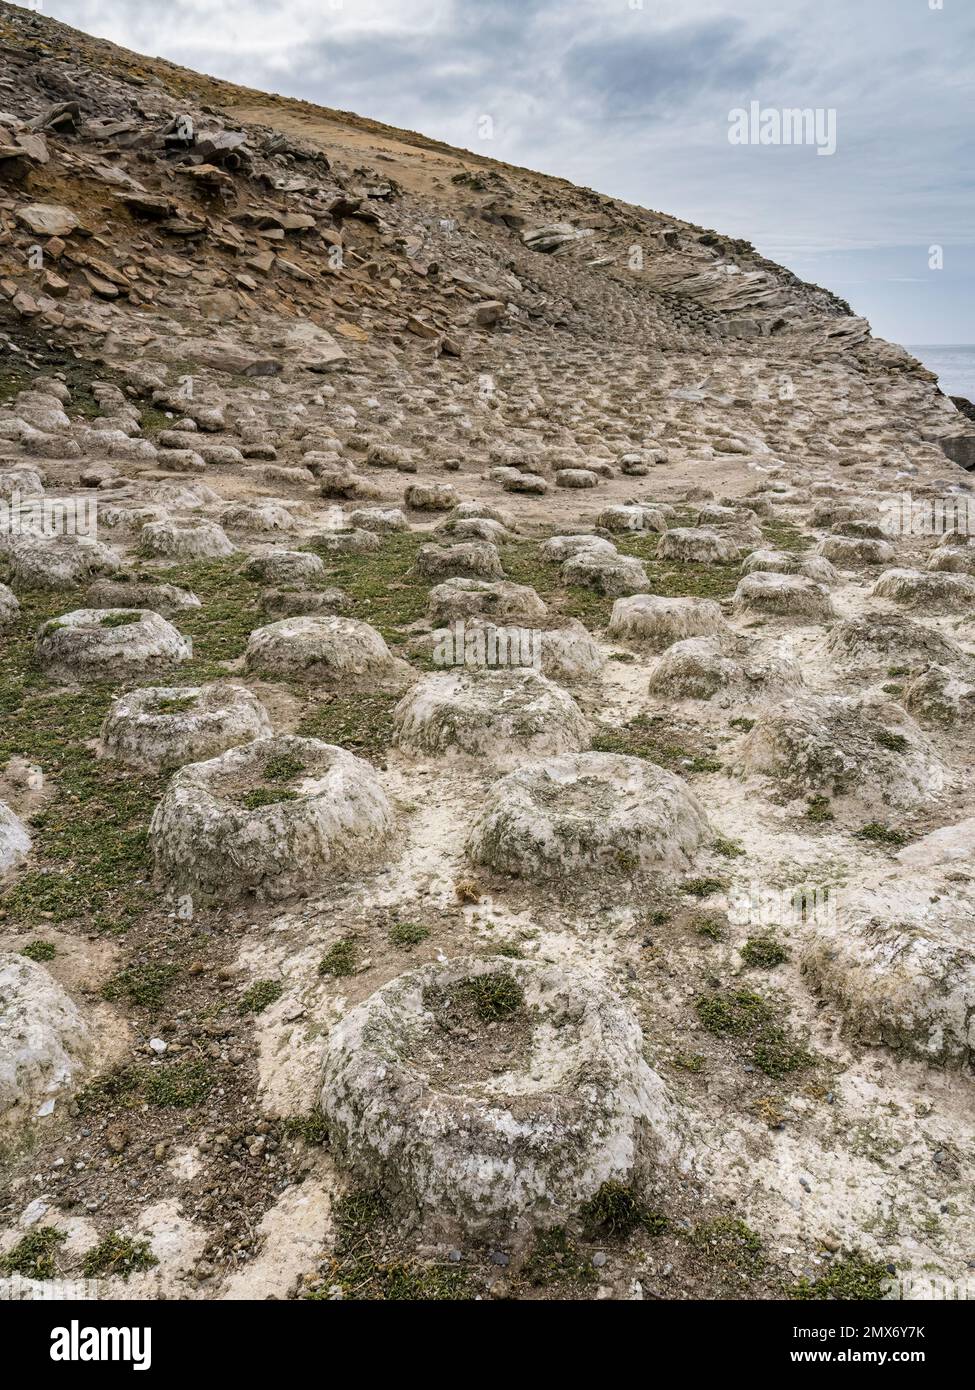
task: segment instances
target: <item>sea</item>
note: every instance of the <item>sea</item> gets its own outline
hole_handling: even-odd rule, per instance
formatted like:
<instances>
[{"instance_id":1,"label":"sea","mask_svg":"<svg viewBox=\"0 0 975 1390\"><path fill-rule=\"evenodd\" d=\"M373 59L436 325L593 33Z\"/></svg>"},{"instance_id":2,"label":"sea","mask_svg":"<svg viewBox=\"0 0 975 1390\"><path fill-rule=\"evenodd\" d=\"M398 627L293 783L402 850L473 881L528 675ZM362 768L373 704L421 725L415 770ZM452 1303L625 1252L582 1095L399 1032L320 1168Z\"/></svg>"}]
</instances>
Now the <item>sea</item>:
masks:
<instances>
[{"instance_id":1,"label":"sea","mask_svg":"<svg viewBox=\"0 0 975 1390\"><path fill-rule=\"evenodd\" d=\"M937 374L941 390L947 395L961 396L975 403L975 345L954 345L907 345L909 351L929 369Z\"/></svg>"}]
</instances>

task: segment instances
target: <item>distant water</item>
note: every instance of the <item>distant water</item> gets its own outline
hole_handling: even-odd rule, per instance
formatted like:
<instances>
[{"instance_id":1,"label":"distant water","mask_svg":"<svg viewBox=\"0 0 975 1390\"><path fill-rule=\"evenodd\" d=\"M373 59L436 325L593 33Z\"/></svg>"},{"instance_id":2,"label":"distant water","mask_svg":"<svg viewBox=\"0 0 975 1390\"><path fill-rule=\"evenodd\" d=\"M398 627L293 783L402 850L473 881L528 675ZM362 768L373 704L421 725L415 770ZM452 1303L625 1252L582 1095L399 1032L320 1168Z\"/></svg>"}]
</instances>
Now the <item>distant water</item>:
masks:
<instances>
[{"instance_id":1,"label":"distant water","mask_svg":"<svg viewBox=\"0 0 975 1390\"><path fill-rule=\"evenodd\" d=\"M961 396L975 402L975 345L908 345L908 350L928 368L937 374L942 391L947 395Z\"/></svg>"}]
</instances>

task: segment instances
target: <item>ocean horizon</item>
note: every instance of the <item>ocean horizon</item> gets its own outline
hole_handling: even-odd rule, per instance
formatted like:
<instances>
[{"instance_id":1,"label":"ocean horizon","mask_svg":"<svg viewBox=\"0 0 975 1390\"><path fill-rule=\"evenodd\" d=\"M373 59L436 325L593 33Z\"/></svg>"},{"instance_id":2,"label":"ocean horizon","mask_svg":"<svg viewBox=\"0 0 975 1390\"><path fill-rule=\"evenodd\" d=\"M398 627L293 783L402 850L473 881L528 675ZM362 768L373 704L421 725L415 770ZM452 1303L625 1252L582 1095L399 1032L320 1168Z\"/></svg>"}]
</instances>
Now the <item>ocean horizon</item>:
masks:
<instances>
[{"instance_id":1,"label":"ocean horizon","mask_svg":"<svg viewBox=\"0 0 975 1390\"><path fill-rule=\"evenodd\" d=\"M920 345L906 344L908 350L938 376L940 387L946 395L963 397L975 402L975 344Z\"/></svg>"}]
</instances>

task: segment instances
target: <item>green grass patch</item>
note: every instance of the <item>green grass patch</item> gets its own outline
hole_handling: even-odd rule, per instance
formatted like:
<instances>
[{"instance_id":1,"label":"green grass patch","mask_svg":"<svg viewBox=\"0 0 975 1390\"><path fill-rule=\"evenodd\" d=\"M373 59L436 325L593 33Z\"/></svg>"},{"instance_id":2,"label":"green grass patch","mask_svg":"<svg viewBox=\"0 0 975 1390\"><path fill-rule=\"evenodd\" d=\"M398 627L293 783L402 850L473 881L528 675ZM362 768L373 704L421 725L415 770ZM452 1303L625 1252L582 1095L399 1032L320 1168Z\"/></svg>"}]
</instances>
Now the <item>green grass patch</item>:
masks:
<instances>
[{"instance_id":1,"label":"green grass patch","mask_svg":"<svg viewBox=\"0 0 975 1390\"><path fill-rule=\"evenodd\" d=\"M775 968L789 959L789 951L769 935L751 938L742 946L740 955L748 967L769 970Z\"/></svg>"},{"instance_id":2,"label":"green grass patch","mask_svg":"<svg viewBox=\"0 0 975 1390\"><path fill-rule=\"evenodd\" d=\"M513 1014L524 1005L524 992L520 984L509 974L503 971L473 977L462 984L463 991L471 1000L477 1016L487 1022L497 1021Z\"/></svg>"},{"instance_id":3,"label":"green grass patch","mask_svg":"<svg viewBox=\"0 0 975 1390\"><path fill-rule=\"evenodd\" d=\"M403 949L409 949L421 943L429 937L430 929L419 923L411 922L393 923L389 930L388 937L391 944Z\"/></svg>"},{"instance_id":4,"label":"green grass patch","mask_svg":"<svg viewBox=\"0 0 975 1390\"><path fill-rule=\"evenodd\" d=\"M57 954L57 949L52 942L39 939L35 939L22 949L21 954L36 962L46 962L54 959Z\"/></svg>"},{"instance_id":5,"label":"green grass patch","mask_svg":"<svg viewBox=\"0 0 975 1390\"><path fill-rule=\"evenodd\" d=\"M602 726L595 735L592 745L593 751L613 753L642 758L666 769L686 776L690 774L720 771L722 764L708 752L690 749L673 741L658 716L640 715L624 725L616 727Z\"/></svg>"},{"instance_id":6,"label":"green grass patch","mask_svg":"<svg viewBox=\"0 0 975 1390\"><path fill-rule=\"evenodd\" d=\"M698 1225L691 1236L693 1245L714 1260L748 1275L755 1275L760 1273L766 1261L760 1237L740 1219L723 1217Z\"/></svg>"},{"instance_id":7,"label":"green grass patch","mask_svg":"<svg viewBox=\"0 0 975 1390\"><path fill-rule=\"evenodd\" d=\"M178 966L170 962L147 962L129 967L115 974L102 988L102 997L111 1002L123 1001L146 1007L154 1007L159 1005L168 989L180 972Z\"/></svg>"},{"instance_id":8,"label":"green grass patch","mask_svg":"<svg viewBox=\"0 0 975 1390\"><path fill-rule=\"evenodd\" d=\"M330 693L321 698L305 713L297 729L299 736L316 738L343 747L375 763L384 762L392 743L393 733L392 713L399 697L382 693L359 693L344 698Z\"/></svg>"},{"instance_id":9,"label":"green grass patch","mask_svg":"<svg viewBox=\"0 0 975 1390\"><path fill-rule=\"evenodd\" d=\"M804 1276L786 1292L791 1299L801 1300L878 1301L884 1297L892 1277L885 1263L870 1260L858 1252L853 1252L834 1261L825 1272L812 1282Z\"/></svg>"},{"instance_id":10,"label":"green grass patch","mask_svg":"<svg viewBox=\"0 0 975 1390\"><path fill-rule=\"evenodd\" d=\"M336 556L313 544L307 547L322 558L326 568L328 586L338 586L348 594L354 605L354 616L368 622L379 630L388 643L400 643L405 639L402 629L424 616L431 581L410 573L420 547L431 542L431 537L413 532L383 534L379 550L366 553Z\"/></svg>"},{"instance_id":11,"label":"green grass patch","mask_svg":"<svg viewBox=\"0 0 975 1390\"><path fill-rule=\"evenodd\" d=\"M580 1217L588 1238L624 1239L639 1229L653 1235L661 1234L667 1227L666 1218L649 1208L632 1186L615 1181L603 1182L596 1194L580 1208Z\"/></svg>"},{"instance_id":12,"label":"green grass patch","mask_svg":"<svg viewBox=\"0 0 975 1390\"><path fill-rule=\"evenodd\" d=\"M116 1232L112 1232L83 1255L82 1269L86 1278L120 1277L127 1281L131 1274L148 1270L160 1263L151 1251L148 1241L124 1236Z\"/></svg>"},{"instance_id":13,"label":"green grass patch","mask_svg":"<svg viewBox=\"0 0 975 1390\"><path fill-rule=\"evenodd\" d=\"M776 1010L764 999L750 990L728 990L704 995L697 1000L696 1011L704 1028L714 1036L738 1041L751 1063L768 1076L778 1079L810 1067L815 1059L803 1048L779 1019Z\"/></svg>"},{"instance_id":14,"label":"green grass patch","mask_svg":"<svg viewBox=\"0 0 975 1390\"><path fill-rule=\"evenodd\" d=\"M278 1000L283 993L283 986L281 982L276 980L259 980L247 989L241 997L239 1007L241 1013L258 1014Z\"/></svg>"},{"instance_id":15,"label":"green grass patch","mask_svg":"<svg viewBox=\"0 0 975 1390\"><path fill-rule=\"evenodd\" d=\"M359 950L357 939L353 934L335 943L326 953L319 964L318 971L320 975L342 978L354 975L358 967Z\"/></svg>"},{"instance_id":16,"label":"green grass patch","mask_svg":"<svg viewBox=\"0 0 975 1390\"><path fill-rule=\"evenodd\" d=\"M6 1277L19 1276L26 1279L40 1280L53 1279L56 1274L56 1259L59 1248L66 1241L66 1234L49 1226L42 1226L28 1233L5 1255L0 1256L0 1273Z\"/></svg>"}]
</instances>

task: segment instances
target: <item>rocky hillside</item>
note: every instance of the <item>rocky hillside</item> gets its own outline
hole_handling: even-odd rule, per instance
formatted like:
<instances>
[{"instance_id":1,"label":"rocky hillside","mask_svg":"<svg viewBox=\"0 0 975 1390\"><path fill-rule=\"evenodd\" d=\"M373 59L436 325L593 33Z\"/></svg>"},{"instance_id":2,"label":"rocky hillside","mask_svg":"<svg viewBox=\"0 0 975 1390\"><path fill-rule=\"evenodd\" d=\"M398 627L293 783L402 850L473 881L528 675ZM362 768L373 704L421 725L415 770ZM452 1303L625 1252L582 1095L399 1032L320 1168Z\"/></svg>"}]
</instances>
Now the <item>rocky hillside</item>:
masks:
<instances>
[{"instance_id":1,"label":"rocky hillside","mask_svg":"<svg viewBox=\"0 0 975 1390\"><path fill-rule=\"evenodd\" d=\"M252 91L127 51L0 3L0 1150L0 1280L98 1279L101 1292L151 1298L730 1298L924 1296L937 1281L962 1289L975 1255L971 1206L973 1018L971 732L975 692L975 553L967 542L973 425L904 349L875 339L848 305L719 233L357 116Z\"/></svg>"}]
</instances>

